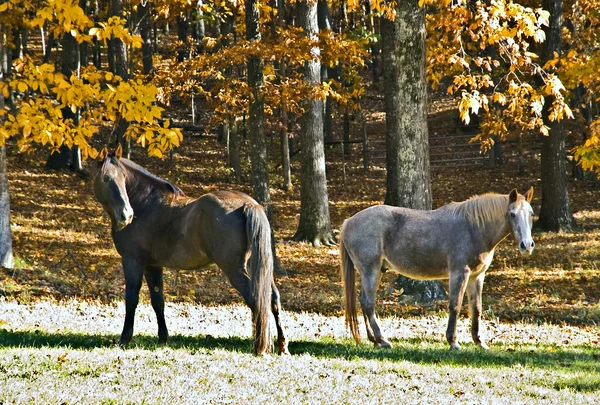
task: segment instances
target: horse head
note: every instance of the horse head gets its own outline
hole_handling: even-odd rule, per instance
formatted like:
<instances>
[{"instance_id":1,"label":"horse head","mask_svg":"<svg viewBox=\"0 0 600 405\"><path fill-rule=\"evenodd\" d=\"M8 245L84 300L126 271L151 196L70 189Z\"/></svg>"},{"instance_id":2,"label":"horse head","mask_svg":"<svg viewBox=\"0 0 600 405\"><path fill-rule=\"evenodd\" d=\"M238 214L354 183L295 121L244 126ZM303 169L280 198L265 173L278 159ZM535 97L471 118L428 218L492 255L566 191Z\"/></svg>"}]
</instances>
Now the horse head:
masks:
<instances>
[{"instance_id":1,"label":"horse head","mask_svg":"<svg viewBox=\"0 0 600 405\"><path fill-rule=\"evenodd\" d=\"M97 158L92 165L92 175L95 197L101 204L111 219L113 227L116 231L120 231L132 222L134 213L129 201L126 187L127 173L125 169L120 161L122 153L122 148L120 144L114 152L110 152L105 148L100 152Z\"/></svg>"},{"instance_id":2,"label":"horse head","mask_svg":"<svg viewBox=\"0 0 600 405\"><path fill-rule=\"evenodd\" d=\"M511 233L517 242L520 250L521 254L527 253L531 255L535 245L531 235L531 231L533 222L533 210L530 204L533 196L533 186L523 195L518 193L517 189L513 189L509 195L509 204L507 214L508 221Z\"/></svg>"}]
</instances>

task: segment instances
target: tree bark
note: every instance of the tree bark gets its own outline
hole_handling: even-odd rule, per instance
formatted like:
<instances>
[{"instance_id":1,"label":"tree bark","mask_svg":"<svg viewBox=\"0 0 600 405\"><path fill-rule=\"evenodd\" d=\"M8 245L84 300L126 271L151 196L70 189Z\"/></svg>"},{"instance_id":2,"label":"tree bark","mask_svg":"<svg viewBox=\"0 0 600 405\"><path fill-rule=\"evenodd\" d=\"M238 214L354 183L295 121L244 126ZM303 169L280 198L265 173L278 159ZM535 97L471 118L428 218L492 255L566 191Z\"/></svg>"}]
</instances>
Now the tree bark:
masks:
<instances>
[{"instance_id":1,"label":"tree bark","mask_svg":"<svg viewBox=\"0 0 600 405\"><path fill-rule=\"evenodd\" d=\"M262 93L263 89L263 62L261 56L250 56L248 62L248 84L252 94L249 101L248 127L250 132L251 150L252 181L254 198L260 203L264 205L268 213L270 210L270 198L266 140L264 126L264 101ZM259 12L257 0L246 0L246 38L250 41L261 41L260 29Z\"/></svg>"},{"instance_id":2,"label":"tree bark","mask_svg":"<svg viewBox=\"0 0 600 405\"><path fill-rule=\"evenodd\" d=\"M324 118L323 117L324 125L324 136L326 141L333 141L333 109L331 96L325 99ZM318 0L317 6L319 31L330 30L332 29L330 13L328 7L327 0ZM331 77L329 74L330 69L326 66L322 64L321 69L321 81L325 82Z\"/></svg>"},{"instance_id":3,"label":"tree bark","mask_svg":"<svg viewBox=\"0 0 600 405\"><path fill-rule=\"evenodd\" d=\"M425 13L423 8L418 6L418 0L398 2L396 18L394 22L382 18L383 44L386 71L384 75L385 85L386 125L387 130L386 149L387 186L385 204L420 209L431 209L429 153L427 118L427 87L425 79Z\"/></svg>"},{"instance_id":4,"label":"tree bark","mask_svg":"<svg viewBox=\"0 0 600 405\"><path fill-rule=\"evenodd\" d=\"M126 82L129 78L128 67L127 48L125 44L121 39L113 38L110 42L112 45L112 49L114 57L114 68L113 73L121 77ZM121 144L129 154L129 149L127 144L123 138L128 127L128 122L120 116L117 124L116 133L116 145ZM111 15L114 16L124 17L123 12L123 0L112 0L111 9Z\"/></svg>"},{"instance_id":5,"label":"tree bark","mask_svg":"<svg viewBox=\"0 0 600 405\"><path fill-rule=\"evenodd\" d=\"M152 71L153 65L152 57L153 53L151 26L150 0L141 0L138 10L138 15L140 30L140 35L142 39L142 54L143 70L144 74L148 74Z\"/></svg>"},{"instance_id":6,"label":"tree bark","mask_svg":"<svg viewBox=\"0 0 600 405\"><path fill-rule=\"evenodd\" d=\"M323 243L327 245L334 243L333 234L330 221L327 190L323 132L323 104L321 100L314 99L305 101L305 111L301 119L301 139L302 145L301 168L301 207L299 225L294 238L298 240L307 240L317 247ZM299 26L303 28L305 34L316 40L319 31L317 13L317 4L309 0L297 1L297 7ZM313 59L305 63L305 81L314 86L318 86L320 82L320 74L319 47L312 48Z\"/></svg>"},{"instance_id":7,"label":"tree bark","mask_svg":"<svg viewBox=\"0 0 600 405\"><path fill-rule=\"evenodd\" d=\"M549 121L547 106L551 105L552 101L547 99L544 110L544 121L549 128L549 135L543 138L541 154L541 175L542 201L539 218L535 226L545 231L572 231L577 229L577 225L573 217L570 206L567 188L565 131L563 121ZM549 25L546 29L546 40L543 45L541 58L543 62L547 61L552 58L555 52L560 55L562 44L561 34L562 24L562 0L543 0L543 8L550 12Z\"/></svg>"},{"instance_id":8,"label":"tree bark","mask_svg":"<svg viewBox=\"0 0 600 405\"><path fill-rule=\"evenodd\" d=\"M70 148L63 144L58 151L51 154L46 163L46 168L54 170L63 170L82 171L81 153L77 145ZM80 67L80 48L75 38L69 33L65 33L62 41L63 49L62 53L61 70L62 74L69 78L74 74L78 74ZM73 124L77 126L78 120L78 112L74 113L69 107L62 108L63 121L72 120Z\"/></svg>"},{"instance_id":9,"label":"tree bark","mask_svg":"<svg viewBox=\"0 0 600 405\"><path fill-rule=\"evenodd\" d=\"M418 6L418 0L405 0L398 3L396 7L396 19L392 22L382 16L381 27L383 43L385 101L386 109L386 154L387 184L385 204L423 210L431 209L429 150L427 119L427 86L425 76L425 9ZM414 300L423 302L441 298L446 294L438 281L423 281L411 280L401 276L397 282L404 290L405 294L412 296Z\"/></svg>"},{"instance_id":10,"label":"tree bark","mask_svg":"<svg viewBox=\"0 0 600 405\"><path fill-rule=\"evenodd\" d=\"M188 42L189 20L184 11L177 17L178 33L178 38L182 43L181 48L178 52L177 62L183 62L188 54L187 48Z\"/></svg>"},{"instance_id":11,"label":"tree bark","mask_svg":"<svg viewBox=\"0 0 600 405\"><path fill-rule=\"evenodd\" d=\"M12 235L10 225L10 202L8 184L8 180L6 154L6 150L5 146L1 146L0 149L0 266L8 268L12 268L14 265L14 261L12 247ZM4 97L0 95L1 100L2 108L4 103Z\"/></svg>"},{"instance_id":12,"label":"tree bark","mask_svg":"<svg viewBox=\"0 0 600 405\"><path fill-rule=\"evenodd\" d=\"M11 268L14 266L14 262L12 246L12 235L10 225L10 201L8 183L7 163L6 150L4 145L0 147L0 266ZM2 62L0 68L0 80L5 79L5 74L11 67L8 63L7 52L3 28L0 24L0 61ZM0 109L4 111L5 103L4 95L0 93Z\"/></svg>"},{"instance_id":13,"label":"tree bark","mask_svg":"<svg viewBox=\"0 0 600 405\"><path fill-rule=\"evenodd\" d=\"M196 52L201 53L203 49L203 43L202 41L205 36L205 23L203 17L203 12L202 8L203 4L203 0L198 0L193 10L192 15L193 22L192 23L192 37L196 42Z\"/></svg>"}]
</instances>

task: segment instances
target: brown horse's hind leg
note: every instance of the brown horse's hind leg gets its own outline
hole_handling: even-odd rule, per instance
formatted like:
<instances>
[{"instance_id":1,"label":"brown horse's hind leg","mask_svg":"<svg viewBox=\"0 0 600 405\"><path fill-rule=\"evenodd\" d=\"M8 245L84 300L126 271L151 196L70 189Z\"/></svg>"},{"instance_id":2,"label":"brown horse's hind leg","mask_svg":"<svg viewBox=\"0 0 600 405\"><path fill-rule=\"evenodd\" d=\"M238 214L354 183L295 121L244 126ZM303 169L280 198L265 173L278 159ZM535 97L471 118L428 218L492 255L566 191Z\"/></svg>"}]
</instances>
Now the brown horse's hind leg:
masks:
<instances>
[{"instance_id":1,"label":"brown horse's hind leg","mask_svg":"<svg viewBox=\"0 0 600 405\"><path fill-rule=\"evenodd\" d=\"M484 349L488 349L487 345L481 337L479 329L481 320L482 304L482 291L484 282L485 272L483 272L475 278L470 279L467 286L467 292L471 315L471 332L474 343Z\"/></svg>"},{"instance_id":2,"label":"brown horse's hind leg","mask_svg":"<svg viewBox=\"0 0 600 405\"><path fill-rule=\"evenodd\" d=\"M145 270L145 276L151 299L151 303L157 317L159 343L166 343L168 340L168 332L164 315L164 301L163 278L163 267L154 267L148 266Z\"/></svg>"},{"instance_id":3,"label":"brown horse's hind leg","mask_svg":"<svg viewBox=\"0 0 600 405\"><path fill-rule=\"evenodd\" d=\"M450 267L450 288L449 311L449 318L446 335L447 340L452 350L457 350L461 348L457 341L456 333L457 325L457 319L461 310L464 295L470 270L469 266L464 266L460 267Z\"/></svg>"},{"instance_id":4,"label":"brown horse's hind leg","mask_svg":"<svg viewBox=\"0 0 600 405\"><path fill-rule=\"evenodd\" d=\"M235 289L239 291L248 307L251 309L253 316L253 320L256 309L256 305L251 293L251 280L246 272L245 267L241 267L236 270L232 271L227 271L223 270L232 285ZM266 354L264 353L256 353L259 355Z\"/></svg>"},{"instance_id":5,"label":"brown horse's hind leg","mask_svg":"<svg viewBox=\"0 0 600 405\"><path fill-rule=\"evenodd\" d=\"M371 268L377 269L368 275L359 269L361 275L361 292L359 296L359 300L362 308L363 314L368 322L366 322L369 338L376 346L380 346L383 348L391 348L392 344L385 339L381 331L375 311L375 301L376 293L379 283L379 278L380 274L379 270L380 266Z\"/></svg>"},{"instance_id":6,"label":"brown horse's hind leg","mask_svg":"<svg viewBox=\"0 0 600 405\"><path fill-rule=\"evenodd\" d=\"M126 313L124 325L120 340L120 345L125 346L130 342L133 335L135 313L139 299L139 292L142 284L143 272L144 267L137 259L126 256L122 258L122 260L126 287L125 292Z\"/></svg>"},{"instance_id":7,"label":"brown horse's hind leg","mask_svg":"<svg viewBox=\"0 0 600 405\"><path fill-rule=\"evenodd\" d=\"M285 338L283 329L280 320L280 312L281 308L280 295L278 290L273 280L272 285L272 310L275 320L278 336L277 340L278 344L278 354L290 354L288 348L288 343L286 338Z\"/></svg>"}]
</instances>

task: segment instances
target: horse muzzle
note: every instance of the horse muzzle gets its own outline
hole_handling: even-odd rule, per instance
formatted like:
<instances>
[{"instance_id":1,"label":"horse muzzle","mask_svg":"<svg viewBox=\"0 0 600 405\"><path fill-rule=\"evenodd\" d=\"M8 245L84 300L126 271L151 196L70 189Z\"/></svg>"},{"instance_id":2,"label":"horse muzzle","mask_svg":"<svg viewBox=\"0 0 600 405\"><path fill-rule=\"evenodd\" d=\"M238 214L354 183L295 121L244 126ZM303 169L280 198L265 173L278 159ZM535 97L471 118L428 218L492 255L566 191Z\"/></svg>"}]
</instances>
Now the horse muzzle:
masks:
<instances>
[{"instance_id":1,"label":"horse muzzle","mask_svg":"<svg viewBox=\"0 0 600 405\"><path fill-rule=\"evenodd\" d=\"M521 241L519 244L519 249L522 255L531 255L535 246L535 244L533 240L528 240L530 241Z\"/></svg>"},{"instance_id":2,"label":"horse muzzle","mask_svg":"<svg viewBox=\"0 0 600 405\"><path fill-rule=\"evenodd\" d=\"M116 220L115 221L115 227L117 231L120 231L130 224L132 222L134 215L133 216L133 211L130 207L126 207L120 214L115 215Z\"/></svg>"}]
</instances>

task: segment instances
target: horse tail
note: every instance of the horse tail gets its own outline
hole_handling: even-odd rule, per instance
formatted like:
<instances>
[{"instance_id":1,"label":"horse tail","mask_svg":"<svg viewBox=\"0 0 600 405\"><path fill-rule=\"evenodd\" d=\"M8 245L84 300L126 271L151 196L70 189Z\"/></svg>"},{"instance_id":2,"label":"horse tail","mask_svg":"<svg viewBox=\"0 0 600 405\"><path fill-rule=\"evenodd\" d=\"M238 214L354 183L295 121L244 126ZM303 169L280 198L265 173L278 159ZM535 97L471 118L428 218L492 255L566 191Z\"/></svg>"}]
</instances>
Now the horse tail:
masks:
<instances>
[{"instance_id":1,"label":"horse tail","mask_svg":"<svg viewBox=\"0 0 600 405\"><path fill-rule=\"evenodd\" d=\"M269 323L271 296L271 288L273 277L273 260L271 244L271 231L268 219L261 206L249 203L244 206L244 214L246 218L246 230L249 256L247 267L251 281L251 298L254 303L253 314L254 336L253 353L262 354L270 351L272 344Z\"/></svg>"},{"instance_id":2,"label":"horse tail","mask_svg":"<svg viewBox=\"0 0 600 405\"><path fill-rule=\"evenodd\" d=\"M346 325L350 330L353 337L358 344L361 340L358 324L356 301L356 285L355 268L351 258L350 257L344 243L344 233L346 224L344 222L340 236L340 264L342 284L344 289L345 303L345 321Z\"/></svg>"}]
</instances>

